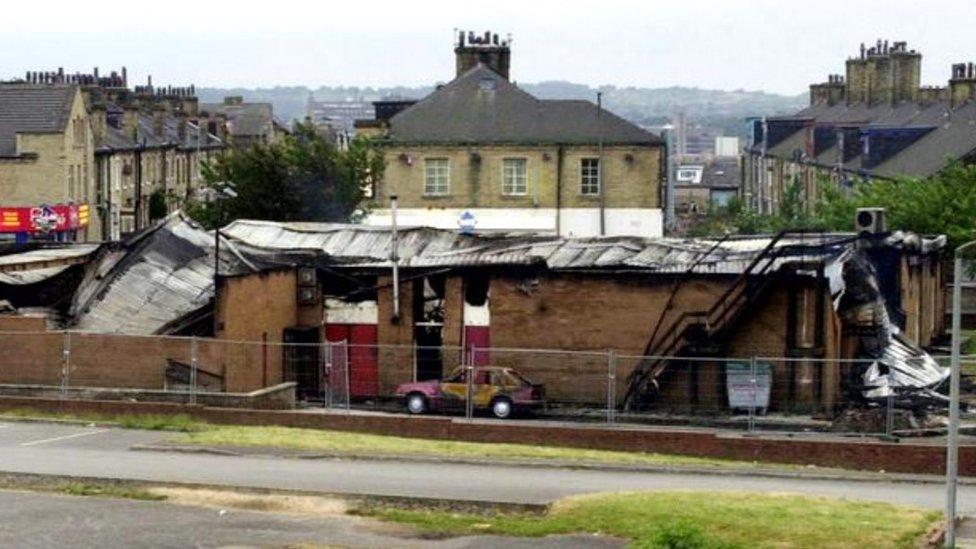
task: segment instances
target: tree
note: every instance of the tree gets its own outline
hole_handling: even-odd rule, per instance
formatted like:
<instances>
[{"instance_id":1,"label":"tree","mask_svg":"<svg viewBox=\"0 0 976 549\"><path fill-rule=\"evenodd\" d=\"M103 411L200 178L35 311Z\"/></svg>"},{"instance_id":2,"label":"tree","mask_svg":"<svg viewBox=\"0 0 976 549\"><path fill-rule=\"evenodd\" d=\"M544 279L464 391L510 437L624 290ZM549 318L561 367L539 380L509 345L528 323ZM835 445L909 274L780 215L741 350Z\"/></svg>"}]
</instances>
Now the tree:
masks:
<instances>
[{"instance_id":1,"label":"tree","mask_svg":"<svg viewBox=\"0 0 976 549\"><path fill-rule=\"evenodd\" d=\"M365 212L365 191L374 179L381 177L384 165L381 155L365 139L354 139L347 151L340 150L326 137L316 132L314 126L309 123L296 125L294 132L276 143L256 145L244 150L230 150L202 168L206 188L187 207L188 214L209 229L241 218L277 221L311 221L344 222L354 221ZM228 184L232 184L236 196L216 201Z\"/></svg>"},{"instance_id":2,"label":"tree","mask_svg":"<svg viewBox=\"0 0 976 549\"><path fill-rule=\"evenodd\" d=\"M805 207L802 186L795 180L788 185L776 213L772 215L760 215L744 207L739 200L732 203L723 211L717 212L697 230L698 234L722 234L726 232L743 234L770 233L788 229L810 228L844 232L853 230L853 221L857 209L864 207L885 207L888 227L893 230L905 230L923 234L945 234L951 247L976 238L976 166L957 163L951 164L934 176L925 179L899 178L892 180L879 179L857 182L850 193L842 193L831 180L824 178L820 181L821 196L809 207Z\"/></svg>"}]
</instances>

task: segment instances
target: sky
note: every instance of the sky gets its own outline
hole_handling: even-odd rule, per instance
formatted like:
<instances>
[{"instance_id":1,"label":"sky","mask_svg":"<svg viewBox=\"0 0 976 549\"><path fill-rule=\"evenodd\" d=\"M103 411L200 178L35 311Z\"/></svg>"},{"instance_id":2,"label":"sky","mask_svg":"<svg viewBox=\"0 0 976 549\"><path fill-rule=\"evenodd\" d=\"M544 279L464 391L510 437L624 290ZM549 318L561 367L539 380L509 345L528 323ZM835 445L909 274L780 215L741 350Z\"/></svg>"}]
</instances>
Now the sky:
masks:
<instances>
[{"instance_id":1,"label":"sky","mask_svg":"<svg viewBox=\"0 0 976 549\"><path fill-rule=\"evenodd\" d=\"M787 94L806 92L808 84L844 71L844 60L858 51L860 43L881 39L902 40L923 53L922 84L945 85L952 62L976 61L976 4L971 0L821 0L817 2L790 0L602 0L598 1L502 0L470 2L430 0L225 2L212 0L152 2L104 0L97 2L37 0L10 3L3 8L4 29L0 36L0 79L18 77L28 70L90 71L96 64L104 72L126 66L132 83L152 73L155 84L223 87L428 85L452 79L454 29L512 34L512 79L524 82L565 80L581 84L647 87L684 86L726 90L745 89Z\"/></svg>"}]
</instances>

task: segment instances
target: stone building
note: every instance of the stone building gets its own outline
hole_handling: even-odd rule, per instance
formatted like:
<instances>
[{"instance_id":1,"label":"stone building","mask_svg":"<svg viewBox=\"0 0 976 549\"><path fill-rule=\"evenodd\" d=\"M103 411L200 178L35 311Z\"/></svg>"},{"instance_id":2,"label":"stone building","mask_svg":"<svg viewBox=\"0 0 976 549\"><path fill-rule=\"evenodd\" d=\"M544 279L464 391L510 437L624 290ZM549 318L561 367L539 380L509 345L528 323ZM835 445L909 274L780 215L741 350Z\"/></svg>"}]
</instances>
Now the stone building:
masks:
<instances>
[{"instance_id":1,"label":"stone building","mask_svg":"<svg viewBox=\"0 0 976 549\"><path fill-rule=\"evenodd\" d=\"M272 104L264 102L245 102L241 96L228 96L220 103L201 103L199 109L201 116L212 119L208 130L226 140L233 147L246 148L252 145L273 143L288 132L287 127L274 117ZM226 135L219 134L225 127Z\"/></svg>"},{"instance_id":2,"label":"stone building","mask_svg":"<svg viewBox=\"0 0 976 549\"><path fill-rule=\"evenodd\" d=\"M936 174L952 161L971 161L976 155L976 135L971 126L976 114L976 73L972 63L953 64L948 86L920 86L921 54L903 42L879 42L869 48L862 45L858 54L846 61L846 75L829 75L827 82L810 85L810 106L792 116L771 117L752 120L752 142L745 148L743 197L748 205L762 213L774 213L789 185L798 185L808 205L813 205L821 194L823 185L832 185L847 193L856 181L904 176L923 178Z\"/></svg>"},{"instance_id":3,"label":"stone building","mask_svg":"<svg viewBox=\"0 0 976 549\"><path fill-rule=\"evenodd\" d=\"M376 182L374 206L365 223L384 226L390 224L390 197L397 195L400 224L480 231L524 231L577 236L629 234L655 237L662 234L661 187L664 146L658 137L585 100L539 100L510 82L510 44L489 32L482 36L461 33L455 49L457 73L454 79L415 104L404 101L384 110L377 106L377 118L383 129L369 128L383 150L386 166L384 177Z\"/></svg>"},{"instance_id":4,"label":"stone building","mask_svg":"<svg viewBox=\"0 0 976 549\"><path fill-rule=\"evenodd\" d=\"M40 84L22 83L0 85L0 216L0 240L51 239L65 241L100 240L104 234L99 217L91 215L97 203L97 191L93 156L95 140L79 85L64 83Z\"/></svg>"},{"instance_id":5,"label":"stone building","mask_svg":"<svg viewBox=\"0 0 976 549\"><path fill-rule=\"evenodd\" d=\"M29 71L23 80L0 84L0 91L10 98L3 103L12 113L0 115L11 121L0 125L24 136L21 150L0 166L0 181L9 180L9 184L0 185L0 205L18 207L25 212L47 205L52 217L68 220L52 233L56 238L83 241L114 240L147 226L152 220L180 208L202 181L199 166L226 146L216 134L226 135L224 119L200 114L194 87L155 87L150 76L145 84L130 88L125 67L120 71L100 75L97 68L91 73L67 73L63 71ZM67 152L62 160L50 154L32 154L31 127L23 124L47 121L49 136L66 112L54 98L71 95L70 134L62 127ZM50 238L49 233L21 228L19 240ZM52 172L66 174L59 178L50 177ZM61 170L64 158L71 167ZM149 206L155 200L155 210Z\"/></svg>"}]
</instances>

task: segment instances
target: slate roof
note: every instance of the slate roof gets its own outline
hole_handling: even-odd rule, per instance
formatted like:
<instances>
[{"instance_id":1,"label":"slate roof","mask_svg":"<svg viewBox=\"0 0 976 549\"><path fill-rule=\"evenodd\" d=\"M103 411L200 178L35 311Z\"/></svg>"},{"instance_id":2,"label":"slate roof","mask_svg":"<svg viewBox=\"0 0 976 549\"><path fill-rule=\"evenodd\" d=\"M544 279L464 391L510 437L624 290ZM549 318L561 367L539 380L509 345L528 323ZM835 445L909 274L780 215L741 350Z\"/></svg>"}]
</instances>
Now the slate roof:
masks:
<instances>
[{"instance_id":1,"label":"slate roof","mask_svg":"<svg viewBox=\"0 0 976 549\"><path fill-rule=\"evenodd\" d=\"M61 85L39 85L5 84L0 86L0 156L14 156L18 154L16 147L16 133L56 133L64 131L69 118L73 100L77 91L77 86Z\"/></svg>"},{"instance_id":2,"label":"slate roof","mask_svg":"<svg viewBox=\"0 0 976 549\"><path fill-rule=\"evenodd\" d=\"M198 126L188 121L185 138L181 142L179 138L179 121L177 117L169 115L165 116L163 122L163 130L161 135L156 135L153 115L140 112L135 139L123 130L107 123L104 137L96 147L96 152L109 152L115 150L126 150L135 148L137 144L144 144L147 148L170 146L176 146L187 149L197 149L197 142L204 134L209 135L209 139L200 144L201 148L224 147L219 138L202 130L198 131Z\"/></svg>"},{"instance_id":3,"label":"slate roof","mask_svg":"<svg viewBox=\"0 0 976 549\"><path fill-rule=\"evenodd\" d=\"M869 170L871 174L887 177L903 175L915 177L928 177L940 171L951 159L961 159L976 153L976 102L968 102L953 108L949 103L944 101L925 104L912 102L872 105L861 103L810 106L787 118L811 118L817 123L858 125L865 129L882 126L935 126L935 130L927 134L911 145ZM806 130L799 130L769 149L768 155L779 158L792 159L794 150L805 150ZM837 165L837 147L830 147L812 160L816 164L831 166ZM846 162L843 168L852 172L861 171L862 157L858 155Z\"/></svg>"},{"instance_id":4,"label":"slate roof","mask_svg":"<svg viewBox=\"0 0 976 549\"><path fill-rule=\"evenodd\" d=\"M660 144L660 138L603 109L601 123L596 104L580 100L540 100L522 90L484 65L480 64L390 119L390 142L427 143L525 143L596 144L601 136L606 144Z\"/></svg>"},{"instance_id":5,"label":"slate roof","mask_svg":"<svg viewBox=\"0 0 976 549\"><path fill-rule=\"evenodd\" d=\"M199 105L199 111L214 114L224 114L228 120L228 128L231 134L236 137L245 137L262 136L273 132L275 123L273 115L273 109L271 103L253 102L231 104L221 103L203 103Z\"/></svg>"}]
</instances>

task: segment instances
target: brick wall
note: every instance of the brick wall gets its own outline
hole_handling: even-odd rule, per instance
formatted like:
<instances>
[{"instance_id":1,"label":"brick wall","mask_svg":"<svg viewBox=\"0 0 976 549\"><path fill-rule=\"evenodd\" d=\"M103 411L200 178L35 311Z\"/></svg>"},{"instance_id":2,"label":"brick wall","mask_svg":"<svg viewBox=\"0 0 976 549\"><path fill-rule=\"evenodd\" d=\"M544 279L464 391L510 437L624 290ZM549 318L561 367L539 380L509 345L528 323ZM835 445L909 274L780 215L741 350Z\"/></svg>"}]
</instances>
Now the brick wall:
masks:
<instances>
[{"instance_id":1,"label":"brick wall","mask_svg":"<svg viewBox=\"0 0 976 549\"><path fill-rule=\"evenodd\" d=\"M216 339L226 341L208 343L214 353L224 355L222 367L226 373L226 387L228 391L240 392L253 390L283 381L281 344L284 329L298 325L297 282L295 271L290 269L263 272L247 276L222 279L216 311L217 322Z\"/></svg>"},{"instance_id":2,"label":"brick wall","mask_svg":"<svg viewBox=\"0 0 976 549\"><path fill-rule=\"evenodd\" d=\"M7 397L0 397L0 410L29 408L48 412L82 414L164 414L183 413L213 424L275 425L457 441L511 443L624 451L651 452L717 458L901 473L939 475L944 473L945 446L921 442L888 443L863 440L824 440L726 435L712 431L683 429L677 430L626 428L517 423L470 423L442 417L418 417L366 414L309 414L300 412L229 409L157 403L132 403L108 401L81 401ZM960 449L959 473L963 476L976 476L976 446L963 445Z\"/></svg>"}]
</instances>

